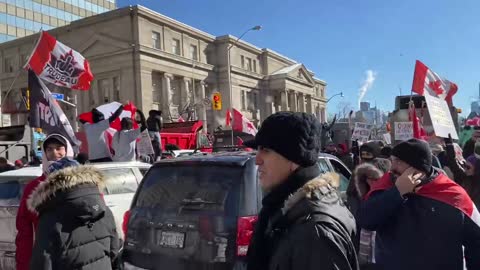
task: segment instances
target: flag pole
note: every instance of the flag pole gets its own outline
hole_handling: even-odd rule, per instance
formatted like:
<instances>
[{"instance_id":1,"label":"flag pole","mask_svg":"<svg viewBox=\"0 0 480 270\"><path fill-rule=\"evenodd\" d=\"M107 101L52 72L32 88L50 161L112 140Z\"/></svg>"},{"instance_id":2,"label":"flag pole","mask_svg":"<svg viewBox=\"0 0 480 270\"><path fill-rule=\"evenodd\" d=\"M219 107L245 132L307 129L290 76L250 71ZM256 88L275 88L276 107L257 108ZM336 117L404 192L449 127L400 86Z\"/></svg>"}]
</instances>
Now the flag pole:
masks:
<instances>
[{"instance_id":1,"label":"flag pole","mask_svg":"<svg viewBox=\"0 0 480 270\"><path fill-rule=\"evenodd\" d=\"M14 79L9 88L5 96L5 99L1 101L0 107L1 106L3 109L4 102L8 96L11 91L14 84L19 76L21 71L25 69L27 67L30 60L34 52L36 47L37 47L40 40L42 31L42 27L39 32L39 37L35 40L33 49L30 54L29 58L27 59L27 63L25 63L25 65L16 72Z\"/></svg>"}]
</instances>

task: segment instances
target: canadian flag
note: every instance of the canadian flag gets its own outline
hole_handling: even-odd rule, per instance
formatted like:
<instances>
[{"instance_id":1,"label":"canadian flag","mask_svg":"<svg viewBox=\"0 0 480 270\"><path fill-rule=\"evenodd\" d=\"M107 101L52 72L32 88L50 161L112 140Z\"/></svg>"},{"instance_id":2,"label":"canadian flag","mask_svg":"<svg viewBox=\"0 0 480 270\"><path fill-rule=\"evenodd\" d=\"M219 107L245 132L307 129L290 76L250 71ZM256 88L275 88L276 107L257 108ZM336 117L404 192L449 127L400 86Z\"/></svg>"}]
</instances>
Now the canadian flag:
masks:
<instances>
[{"instance_id":1,"label":"canadian flag","mask_svg":"<svg viewBox=\"0 0 480 270\"><path fill-rule=\"evenodd\" d=\"M133 104L129 102L124 107L124 109L118 118L117 118L110 124L110 128L106 130L104 134L107 144L112 152L113 154L113 151L111 147L114 134L121 129L121 119L126 117L134 119L133 126L135 129L139 127L135 120L136 108ZM114 102L105 104L95 108L103 114L105 119L108 119L122 104L118 102ZM93 116L91 112L86 112L79 115L79 120L90 123L93 123Z\"/></svg>"},{"instance_id":2,"label":"canadian flag","mask_svg":"<svg viewBox=\"0 0 480 270\"><path fill-rule=\"evenodd\" d=\"M240 112L232 107L233 115L233 124L232 129L235 131L243 132L255 136L257 132L257 130L253 123Z\"/></svg>"},{"instance_id":3,"label":"canadian flag","mask_svg":"<svg viewBox=\"0 0 480 270\"><path fill-rule=\"evenodd\" d=\"M131 118L135 120L136 108L133 104L129 102L124 107L123 111L118 118L113 121L110 125L111 129L116 130L121 130L121 119L127 117ZM99 111L104 115L105 119L108 119L122 104L118 102L107 103L96 108ZM86 112L79 115L79 120L90 123L93 123L93 116L91 112ZM138 124L134 120L133 123L134 128L138 128Z\"/></svg>"},{"instance_id":4,"label":"canadian flag","mask_svg":"<svg viewBox=\"0 0 480 270\"><path fill-rule=\"evenodd\" d=\"M59 86L79 90L89 90L92 81L94 77L90 69L88 61L78 52L63 44L46 32L42 31L39 39L25 67L27 69L33 70L38 77L44 80Z\"/></svg>"},{"instance_id":5,"label":"canadian flag","mask_svg":"<svg viewBox=\"0 0 480 270\"><path fill-rule=\"evenodd\" d=\"M454 83L446 79L441 77L430 69L424 64L417 59L415 67L413 83L412 90L420 95L425 95L425 93L429 94L429 95L443 99L447 101L447 103L452 104L452 98L458 90L458 86Z\"/></svg>"}]
</instances>

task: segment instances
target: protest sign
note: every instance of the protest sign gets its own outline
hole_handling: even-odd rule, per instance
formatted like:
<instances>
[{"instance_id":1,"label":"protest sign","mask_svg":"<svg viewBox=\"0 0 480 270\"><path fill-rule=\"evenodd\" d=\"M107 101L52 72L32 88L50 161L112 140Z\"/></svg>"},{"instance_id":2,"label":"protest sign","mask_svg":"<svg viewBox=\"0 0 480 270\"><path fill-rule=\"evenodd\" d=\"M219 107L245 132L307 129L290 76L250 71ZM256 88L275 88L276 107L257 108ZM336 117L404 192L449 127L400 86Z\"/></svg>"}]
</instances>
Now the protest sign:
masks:
<instances>
[{"instance_id":1,"label":"protest sign","mask_svg":"<svg viewBox=\"0 0 480 270\"><path fill-rule=\"evenodd\" d=\"M414 137L413 132L413 123L411 122L394 122L395 140L402 141L408 140Z\"/></svg>"},{"instance_id":2,"label":"protest sign","mask_svg":"<svg viewBox=\"0 0 480 270\"><path fill-rule=\"evenodd\" d=\"M141 156L152 155L154 154L154 150L151 141L151 139L147 130L144 130L141 134L140 139L137 143L137 147L138 155Z\"/></svg>"},{"instance_id":3,"label":"protest sign","mask_svg":"<svg viewBox=\"0 0 480 270\"><path fill-rule=\"evenodd\" d=\"M384 135L383 133L383 138L386 143L386 144L391 145L391 134L389 133L385 133Z\"/></svg>"},{"instance_id":4,"label":"protest sign","mask_svg":"<svg viewBox=\"0 0 480 270\"><path fill-rule=\"evenodd\" d=\"M431 96L427 94L425 96L426 103L435 133L435 135L439 137L448 138L448 134L452 134L451 135L454 140L458 139L458 135L448 106L446 101L436 97Z\"/></svg>"},{"instance_id":5,"label":"protest sign","mask_svg":"<svg viewBox=\"0 0 480 270\"><path fill-rule=\"evenodd\" d=\"M360 142L367 142L369 139L371 131L373 127L373 125L364 123L356 122L355 125L354 131L352 135L352 139L353 141L357 140Z\"/></svg>"}]
</instances>

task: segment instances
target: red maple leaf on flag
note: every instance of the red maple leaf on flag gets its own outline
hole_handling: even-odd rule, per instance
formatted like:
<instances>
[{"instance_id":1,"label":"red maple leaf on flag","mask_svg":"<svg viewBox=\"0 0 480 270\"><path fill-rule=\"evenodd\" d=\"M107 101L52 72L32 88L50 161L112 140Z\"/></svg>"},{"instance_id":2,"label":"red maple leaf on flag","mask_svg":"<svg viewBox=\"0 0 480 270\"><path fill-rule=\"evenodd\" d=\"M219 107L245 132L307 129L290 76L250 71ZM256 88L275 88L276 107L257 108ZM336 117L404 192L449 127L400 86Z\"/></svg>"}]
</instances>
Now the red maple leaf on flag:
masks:
<instances>
[{"instance_id":1,"label":"red maple leaf on flag","mask_svg":"<svg viewBox=\"0 0 480 270\"><path fill-rule=\"evenodd\" d=\"M437 80L432 82L431 82L427 85L438 95L442 95L444 93L444 89L442 87L442 81Z\"/></svg>"}]
</instances>

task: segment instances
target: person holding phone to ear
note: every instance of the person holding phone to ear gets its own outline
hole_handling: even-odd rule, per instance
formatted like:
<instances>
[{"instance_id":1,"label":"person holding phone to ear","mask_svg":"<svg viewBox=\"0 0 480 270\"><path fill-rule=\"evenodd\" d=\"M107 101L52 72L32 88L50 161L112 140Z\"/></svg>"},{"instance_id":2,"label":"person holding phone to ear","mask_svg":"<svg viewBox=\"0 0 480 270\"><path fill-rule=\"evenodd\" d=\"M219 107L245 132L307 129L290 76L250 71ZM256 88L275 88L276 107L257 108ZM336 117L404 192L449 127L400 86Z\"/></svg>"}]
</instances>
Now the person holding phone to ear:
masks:
<instances>
[{"instance_id":1,"label":"person holding phone to ear","mask_svg":"<svg viewBox=\"0 0 480 270\"><path fill-rule=\"evenodd\" d=\"M360 227L377 233L376 242L376 262L382 269L395 270L436 270L440 269L459 270L464 270L464 259L468 270L480 269L480 214L471 199L463 188L432 166L432 154L429 145L424 141L416 139L410 139L395 146L392 151L392 163L391 170L376 181L372 183L371 188L365 197L358 216Z\"/></svg>"}]
</instances>

